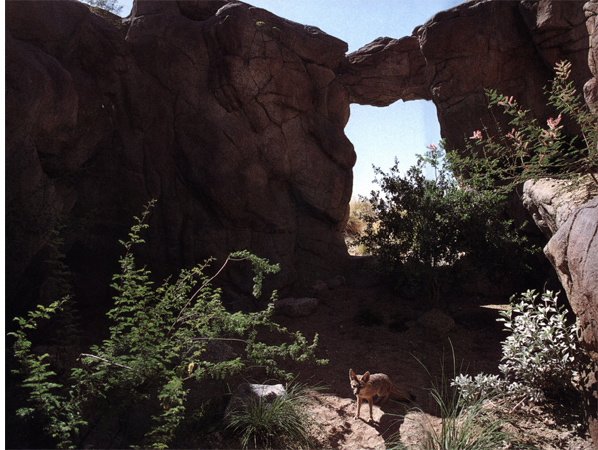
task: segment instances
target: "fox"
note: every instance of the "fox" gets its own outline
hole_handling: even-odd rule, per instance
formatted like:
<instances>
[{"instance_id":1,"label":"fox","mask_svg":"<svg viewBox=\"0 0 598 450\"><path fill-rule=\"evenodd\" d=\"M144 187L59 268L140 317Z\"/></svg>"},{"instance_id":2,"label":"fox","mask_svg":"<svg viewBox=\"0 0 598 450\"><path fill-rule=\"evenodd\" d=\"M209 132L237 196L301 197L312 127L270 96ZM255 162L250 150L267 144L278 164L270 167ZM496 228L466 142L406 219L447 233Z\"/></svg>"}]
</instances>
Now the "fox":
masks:
<instances>
[{"instance_id":1,"label":"fox","mask_svg":"<svg viewBox=\"0 0 598 450\"><path fill-rule=\"evenodd\" d=\"M357 397L357 410L354 419L359 419L361 406L364 399L367 399L369 404L370 420L373 421L373 416L372 412L373 404L373 398L376 396L382 399L381 404L384 405L390 396L399 401L409 401L413 400L413 396L409 396L397 389L388 376L382 373L372 374L368 371L361 375L356 375L352 368L349 373L351 387L355 396Z\"/></svg>"}]
</instances>

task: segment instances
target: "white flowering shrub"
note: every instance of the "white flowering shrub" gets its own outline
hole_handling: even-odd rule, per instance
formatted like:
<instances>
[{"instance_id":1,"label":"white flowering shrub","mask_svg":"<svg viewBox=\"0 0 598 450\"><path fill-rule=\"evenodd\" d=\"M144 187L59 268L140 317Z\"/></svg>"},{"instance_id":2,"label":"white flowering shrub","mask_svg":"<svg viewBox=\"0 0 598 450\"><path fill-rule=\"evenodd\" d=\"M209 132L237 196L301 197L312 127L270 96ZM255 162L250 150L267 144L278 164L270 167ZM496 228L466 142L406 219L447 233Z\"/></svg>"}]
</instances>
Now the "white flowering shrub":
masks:
<instances>
[{"instance_id":1,"label":"white flowering shrub","mask_svg":"<svg viewBox=\"0 0 598 450\"><path fill-rule=\"evenodd\" d=\"M474 377L467 375L460 375L451 383L458 388L464 401L469 402L492 395L500 395L514 399L523 399L538 402L544 400L547 394L555 395L574 388L573 381L577 373L580 360L580 352L577 342L577 327L575 323L569 324L567 320L567 312L563 305L557 305L557 295L551 291L543 293L539 301L537 292L529 290L522 294L518 302L512 296L511 304L507 310L499 312L501 316L498 320L504 322L505 329L511 333L502 343L502 362L499 366L502 376L479 374Z\"/></svg>"}]
</instances>

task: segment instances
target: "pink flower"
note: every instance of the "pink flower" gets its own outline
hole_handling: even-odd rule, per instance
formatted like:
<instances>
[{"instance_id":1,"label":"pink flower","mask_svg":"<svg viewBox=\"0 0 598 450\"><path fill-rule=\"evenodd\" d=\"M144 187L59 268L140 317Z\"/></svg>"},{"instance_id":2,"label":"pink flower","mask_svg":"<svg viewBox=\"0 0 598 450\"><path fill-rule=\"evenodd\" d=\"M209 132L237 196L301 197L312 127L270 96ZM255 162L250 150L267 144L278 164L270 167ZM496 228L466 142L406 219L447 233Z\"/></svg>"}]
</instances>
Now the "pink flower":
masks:
<instances>
[{"instance_id":1,"label":"pink flower","mask_svg":"<svg viewBox=\"0 0 598 450\"><path fill-rule=\"evenodd\" d=\"M426 148L431 149L429 150L435 151L437 150L437 146L435 144L431 144L426 147Z\"/></svg>"},{"instance_id":2,"label":"pink flower","mask_svg":"<svg viewBox=\"0 0 598 450\"><path fill-rule=\"evenodd\" d=\"M549 127L551 130L555 130L556 126L560 123L562 116L560 113L556 120L555 121L552 117L548 119L547 123Z\"/></svg>"},{"instance_id":3,"label":"pink flower","mask_svg":"<svg viewBox=\"0 0 598 450\"><path fill-rule=\"evenodd\" d=\"M505 106L513 106L514 100L513 96L509 96L511 97L505 97L505 101L504 102L502 101L498 102L498 105Z\"/></svg>"},{"instance_id":4,"label":"pink flower","mask_svg":"<svg viewBox=\"0 0 598 450\"><path fill-rule=\"evenodd\" d=\"M480 130L476 130L470 138L471 139L477 140L481 140L482 138L482 134Z\"/></svg>"}]
</instances>

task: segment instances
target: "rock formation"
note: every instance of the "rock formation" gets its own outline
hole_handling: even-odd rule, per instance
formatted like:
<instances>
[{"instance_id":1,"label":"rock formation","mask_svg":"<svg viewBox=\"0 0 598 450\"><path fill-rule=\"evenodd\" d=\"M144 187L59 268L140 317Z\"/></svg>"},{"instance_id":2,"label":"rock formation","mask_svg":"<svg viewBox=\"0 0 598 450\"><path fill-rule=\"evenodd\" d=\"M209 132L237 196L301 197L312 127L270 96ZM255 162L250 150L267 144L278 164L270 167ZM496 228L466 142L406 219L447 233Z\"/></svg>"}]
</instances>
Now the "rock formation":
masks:
<instances>
[{"instance_id":1,"label":"rock formation","mask_svg":"<svg viewBox=\"0 0 598 450\"><path fill-rule=\"evenodd\" d=\"M165 275L213 256L221 259L230 251L246 248L283 266L276 283L280 286L337 275L348 257L342 235L352 188L353 147L342 131L350 115L347 91L334 77L347 52L347 44L316 29L293 23L243 3L138 1L124 27L118 28L75 1L46 2L12 1L7 3L7 234L8 280L12 286L43 271L41 250L59 223L70 225L66 245L69 257L92 280L107 267L113 270L120 240L148 200L158 199L144 247L137 250L138 254Z\"/></svg>"},{"instance_id":2,"label":"rock formation","mask_svg":"<svg viewBox=\"0 0 598 450\"><path fill-rule=\"evenodd\" d=\"M595 443L598 442L598 394L597 390L598 346L598 197L595 198L576 210L571 216L558 230L550 240L545 249L545 253L555 268L569 300L572 309L577 317L577 322L581 332L580 339L584 347L588 352L594 366L585 379L587 409L590 423L590 433Z\"/></svg>"},{"instance_id":3,"label":"rock formation","mask_svg":"<svg viewBox=\"0 0 598 450\"><path fill-rule=\"evenodd\" d=\"M297 24L241 2L213 1L136 1L130 16L124 22L111 15L99 16L77 1L8 1L6 8L6 166L7 288L21 298L35 297L47 274L45 246L58 226L63 225L64 248L80 285L93 286L99 298L106 295L97 286L107 286L121 249L118 243L147 201L157 198L144 245L135 254L162 276L214 256L221 260L228 252L246 248L282 266L273 286L311 286L313 281L338 275L349 258L341 234L347 219L355 151L343 132L351 102L383 106L398 100L427 99L436 104L442 133L450 147L459 147L474 129L495 125L486 107L484 88L494 88L514 96L541 119L549 116L543 91L556 61L566 58L573 63L573 79L589 100L595 96L596 3L544 1L499 2L471 1L438 14L408 37L379 39L346 56L347 44L313 27ZM242 278L229 275L230 281L243 288Z\"/></svg>"},{"instance_id":4,"label":"rock formation","mask_svg":"<svg viewBox=\"0 0 598 450\"><path fill-rule=\"evenodd\" d=\"M589 41L583 2L562 2L543 0L538 2L507 2L469 1L449 10L438 13L427 23L415 29L412 36L399 39L381 38L347 56L349 67L338 77L348 86L351 102L381 106L388 105L398 100L424 99L433 101L436 106L442 134L449 148L461 148L473 131L487 127L492 131L496 129L496 118L488 111L485 89L495 89L504 94L516 97L522 106L533 111L540 121L551 117L551 111L547 109L544 88L553 76L552 69L557 62L566 59L572 62L574 79L580 92L592 75L588 66ZM585 91L588 99L596 93L596 86L588 84Z\"/></svg>"}]
</instances>

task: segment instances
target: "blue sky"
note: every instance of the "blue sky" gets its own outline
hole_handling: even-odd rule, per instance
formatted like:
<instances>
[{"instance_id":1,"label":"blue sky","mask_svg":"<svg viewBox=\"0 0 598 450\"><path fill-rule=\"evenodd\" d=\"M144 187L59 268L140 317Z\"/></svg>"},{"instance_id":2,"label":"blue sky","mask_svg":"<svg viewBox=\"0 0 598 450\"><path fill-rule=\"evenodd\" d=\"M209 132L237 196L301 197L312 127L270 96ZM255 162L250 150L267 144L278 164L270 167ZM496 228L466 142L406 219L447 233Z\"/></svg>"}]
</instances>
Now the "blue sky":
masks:
<instances>
[{"instance_id":1,"label":"blue sky","mask_svg":"<svg viewBox=\"0 0 598 450\"><path fill-rule=\"evenodd\" d=\"M415 27L423 24L436 13L460 4L462 0L257 0L249 0L245 2L263 8L277 15L296 22L317 27L323 31L348 43L350 53L382 36L397 38L410 35ZM354 178L353 195L368 195L372 189L377 189L377 185L371 184L374 177L373 164L386 172L394 163L395 156L399 161L401 172L405 172L416 160L415 155L425 153L427 145L440 142L440 131L434 105L426 101L398 102L384 108L358 105L351 105L351 115L344 132L354 145L357 156L357 162L354 168ZM120 0L123 7L122 16L128 16L133 0Z\"/></svg>"}]
</instances>

